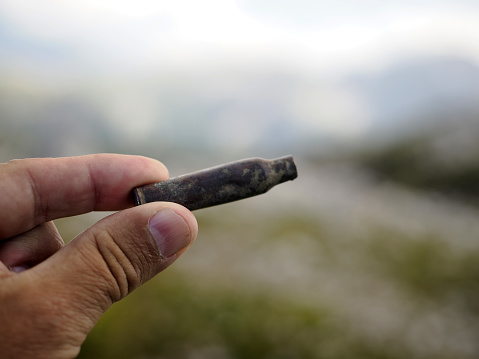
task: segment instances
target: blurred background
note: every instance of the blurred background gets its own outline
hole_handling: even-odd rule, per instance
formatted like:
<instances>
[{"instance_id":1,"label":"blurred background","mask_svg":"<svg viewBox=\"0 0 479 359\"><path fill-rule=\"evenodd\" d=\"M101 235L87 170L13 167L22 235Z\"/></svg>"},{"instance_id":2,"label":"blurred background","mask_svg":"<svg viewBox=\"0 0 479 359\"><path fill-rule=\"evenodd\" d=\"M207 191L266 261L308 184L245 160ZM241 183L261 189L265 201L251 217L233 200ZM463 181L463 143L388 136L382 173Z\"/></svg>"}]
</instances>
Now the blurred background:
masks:
<instances>
[{"instance_id":1,"label":"blurred background","mask_svg":"<svg viewBox=\"0 0 479 359\"><path fill-rule=\"evenodd\" d=\"M109 0L57 1L0 0L0 162L23 157L64 156L109 152L151 156L165 162L172 176L247 157L273 158L293 153L299 169L299 178L250 200L196 212L200 229L199 239L177 264L111 308L85 342L81 358L203 359L272 358L478 358L479 354L479 46L479 3L475 0L334 0L211 0L197 1ZM107 213L94 213L56 221L67 241Z\"/></svg>"}]
</instances>

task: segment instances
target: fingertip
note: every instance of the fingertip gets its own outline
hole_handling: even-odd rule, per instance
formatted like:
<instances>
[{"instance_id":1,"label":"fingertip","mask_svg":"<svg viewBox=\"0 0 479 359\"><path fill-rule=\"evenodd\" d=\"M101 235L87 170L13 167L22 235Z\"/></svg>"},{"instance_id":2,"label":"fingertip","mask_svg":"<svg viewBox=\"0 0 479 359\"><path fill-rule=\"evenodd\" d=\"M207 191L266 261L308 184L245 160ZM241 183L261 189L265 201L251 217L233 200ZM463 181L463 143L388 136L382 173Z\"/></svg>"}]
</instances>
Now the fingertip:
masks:
<instances>
[{"instance_id":1,"label":"fingertip","mask_svg":"<svg viewBox=\"0 0 479 359\"><path fill-rule=\"evenodd\" d=\"M136 159L135 160L140 161L144 164L143 165L147 172L148 171L154 172L161 180L168 179L169 177L169 171L165 164L158 160L153 158L139 155L135 156L130 156Z\"/></svg>"},{"instance_id":2,"label":"fingertip","mask_svg":"<svg viewBox=\"0 0 479 359\"><path fill-rule=\"evenodd\" d=\"M152 219L159 217L168 217L166 216L161 216L161 213L165 213L170 212L174 213L176 218L181 218L182 222L187 226L188 230L188 244L177 253L180 254L190 247L195 240L198 234L198 223L196 218L190 210L183 206L179 204L171 202L154 202L138 207L147 207L145 206L155 207L154 214L148 221L148 225L151 233L151 225L155 222L157 222ZM174 218L170 216L171 219Z\"/></svg>"},{"instance_id":3,"label":"fingertip","mask_svg":"<svg viewBox=\"0 0 479 359\"><path fill-rule=\"evenodd\" d=\"M163 202L177 214L182 217L187 224L190 230L190 235L192 239L191 243L192 242L196 239L198 232L198 225L197 220L193 213L185 207L179 204L168 202Z\"/></svg>"},{"instance_id":4,"label":"fingertip","mask_svg":"<svg viewBox=\"0 0 479 359\"><path fill-rule=\"evenodd\" d=\"M130 191L136 187L147 184L162 181L169 178L169 172L166 166L158 160L148 157L137 155L98 154L94 160L85 159L91 163L91 178L93 178L95 183L94 188L100 189L101 196L99 196L102 201L97 200L95 210L113 210L124 209L132 206L133 202L131 198Z\"/></svg>"}]
</instances>

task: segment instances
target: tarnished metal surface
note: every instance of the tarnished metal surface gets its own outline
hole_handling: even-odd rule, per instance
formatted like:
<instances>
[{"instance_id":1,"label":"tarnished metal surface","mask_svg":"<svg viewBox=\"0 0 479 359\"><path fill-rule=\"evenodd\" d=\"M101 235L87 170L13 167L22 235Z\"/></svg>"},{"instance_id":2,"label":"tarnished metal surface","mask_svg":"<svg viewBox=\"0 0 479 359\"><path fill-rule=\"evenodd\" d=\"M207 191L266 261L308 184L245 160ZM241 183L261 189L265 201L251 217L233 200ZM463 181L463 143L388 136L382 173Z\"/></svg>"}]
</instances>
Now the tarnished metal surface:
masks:
<instances>
[{"instance_id":1,"label":"tarnished metal surface","mask_svg":"<svg viewBox=\"0 0 479 359\"><path fill-rule=\"evenodd\" d=\"M257 158L242 160L184 175L164 181L135 188L133 194L135 205L158 201L163 201L179 203L191 210L199 209L226 203L250 197L264 193L279 183L295 179L297 175L297 170L292 155L276 159L268 160Z\"/></svg>"}]
</instances>

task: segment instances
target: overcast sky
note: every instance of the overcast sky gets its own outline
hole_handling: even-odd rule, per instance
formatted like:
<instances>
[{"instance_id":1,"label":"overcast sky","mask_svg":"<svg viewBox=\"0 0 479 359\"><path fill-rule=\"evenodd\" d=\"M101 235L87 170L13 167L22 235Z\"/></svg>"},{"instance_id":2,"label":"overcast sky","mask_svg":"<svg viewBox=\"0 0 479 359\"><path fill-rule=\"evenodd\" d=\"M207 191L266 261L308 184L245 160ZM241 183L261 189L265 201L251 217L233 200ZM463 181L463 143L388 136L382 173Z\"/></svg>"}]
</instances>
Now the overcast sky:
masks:
<instances>
[{"instance_id":1,"label":"overcast sky","mask_svg":"<svg viewBox=\"0 0 479 359\"><path fill-rule=\"evenodd\" d=\"M163 66L183 67L234 64L272 64L310 71L326 69L331 72L365 68L373 69L399 57L418 56L425 54L441 55L450 53L479 60L479 2L462 0L400 0L337 0L333 1L315 0L246 0L242 1L224 0L181 0L171 1L145 0L44 0L40 1L22 0L0 0L0 16L6 25L23 35L58 44L74 50L96 65L111 64L113 58L117 66L146 71Z\"/></svg>"},{"instance_id":2,"label":"overcast sky","mask_svg":"<svg viewBox=\"0 0 479 359\"><path fill-rule=\"evenodd\" d=\"M94 71L93 81L99 86L96 75L143 74L146 79L174 70L178 73L198 72L203 76L194 89L199 96L216 98L204 101L211 105L226 97L231 86L245 94L232 93L231 97L236 106L228 107L227 113L204 121L216 121L226 129L214 138L224 138L230 143L245 140L236 135L244 122L251 121L250 126L265 127L287 113L296 127L303 126L306 133L330 133L340 136L354 136L367 130L374 119L371 113L377 110L362 99L362 94L343 87L341 80L351 74L366 73L371 75L405 59L440 56L451 56L464 59L471 64L479 65L479 0L255 0L178 0L170 1L148 0L0 0L0 41L9 41L9 36L13 39L7 48L15 55L9 59L7 72L13 68L30 80L47 68L44 86L56 83L52 78L63 79L66 70L78 74L84 79L85 69ZM132 117L146 129L148 124L171 120L167 115L161 117L158 113L158 94L128 81L123 86L113 83L110 89L101 90L93 97L107 101L111 120L122 124L128 133ZM238 84L245 69L253 69L251 77L261 79L256 74L263 74L276 67L283 72L302 75L302 87L286 91L287 95L274 95L282 92L275 88L262 89L260 93L252 91L260 85L254 81L245 85ZM242 70L228 72L228 76L217 75L214 81L209 73L222 68ZM247 112L270 103L270 114L263 112ZM16 49L22 46L35 49L15 56ZM186 76L194 87L194 76ZM34 54L47 55L39 61ZM0 60L8 56L0 52ZM188 123L181 128L195 127Z\"/></svg>"}]
</instances>

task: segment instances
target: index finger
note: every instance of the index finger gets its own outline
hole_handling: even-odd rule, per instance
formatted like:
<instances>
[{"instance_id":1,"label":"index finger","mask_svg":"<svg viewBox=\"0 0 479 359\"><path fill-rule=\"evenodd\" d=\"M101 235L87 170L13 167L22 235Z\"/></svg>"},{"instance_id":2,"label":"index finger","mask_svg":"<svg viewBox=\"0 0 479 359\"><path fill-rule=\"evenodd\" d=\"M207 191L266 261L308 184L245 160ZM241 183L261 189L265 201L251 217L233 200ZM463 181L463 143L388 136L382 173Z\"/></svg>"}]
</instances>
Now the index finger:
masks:
<instances>
[{"instance_id":1,"label":"index finger","mask_svg":"<svg viewBox=\"0 0 479 359\"><path fill-rule=\"evenodd\" d=\"M110 154L99 154L74 157L14 160L0 165L0 239L4 239L24 232L40 224L53 219L81 214L96 210L119 210L132 205L130 194L131 188L144 184L163 180L168 178L168 171L162 163L147 157Z\"/></svg>"}]
</instances>

